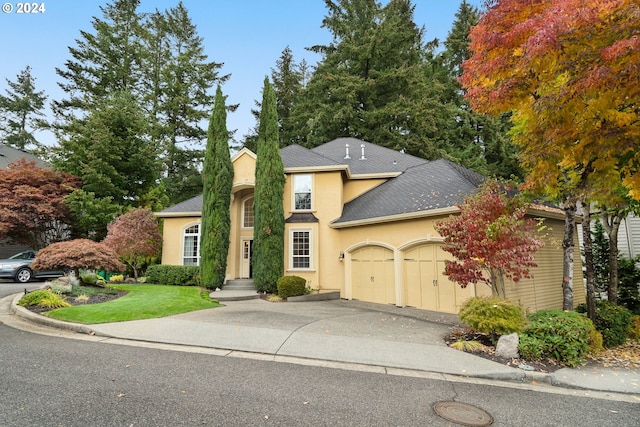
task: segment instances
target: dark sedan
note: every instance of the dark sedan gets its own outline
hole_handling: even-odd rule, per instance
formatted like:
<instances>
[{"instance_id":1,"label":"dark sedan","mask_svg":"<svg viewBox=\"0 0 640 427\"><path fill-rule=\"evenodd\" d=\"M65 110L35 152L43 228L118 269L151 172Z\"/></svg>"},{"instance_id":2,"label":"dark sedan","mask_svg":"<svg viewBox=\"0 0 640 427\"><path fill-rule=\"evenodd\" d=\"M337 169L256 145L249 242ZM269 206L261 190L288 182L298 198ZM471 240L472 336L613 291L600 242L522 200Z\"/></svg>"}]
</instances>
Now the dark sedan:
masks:
<instances>
[{"instance_id":1,"label":"dark sedan","mask_svg":"<svg viewBox=\"0 0 640 427\"><path fill-rule=\"evenodd\" d=\"M34 279L44 279L60 277L64 275L64 271L53 270L49 271L35 271L30 268L30 264L34 261L36 255L36 251L28 250L29 251L24 251L12 256L8 259L0 260L0 278L13 280L20 283L26 283Z\"/></svg>"}]
</instances>

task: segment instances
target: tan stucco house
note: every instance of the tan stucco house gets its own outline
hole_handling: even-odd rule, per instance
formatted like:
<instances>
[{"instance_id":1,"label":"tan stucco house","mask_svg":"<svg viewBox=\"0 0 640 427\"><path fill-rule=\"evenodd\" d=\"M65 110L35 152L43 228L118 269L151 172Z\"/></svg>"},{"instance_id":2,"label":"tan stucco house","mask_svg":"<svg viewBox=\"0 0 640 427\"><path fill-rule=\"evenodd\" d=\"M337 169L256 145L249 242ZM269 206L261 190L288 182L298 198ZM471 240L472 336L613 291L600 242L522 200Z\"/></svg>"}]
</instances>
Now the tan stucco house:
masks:
<instances>
[{"instance_id":1,"label":"tan stucco house","mask_svg":"<svg viewBox=\"0 0 640 427\"><path fill-rule=\"evenodd\" d=\"M464 290L443 276L444 262L450 255L441 249L442 239L434 229L435 221L457 213L464 196L473 193L484 178L478 174L445 160L429 161L352 138L339 138L312 149L291 145L280 150L286 177L283 203L286 221L283 275L297 275L305 278L308 285L320 292L339 292L342 298L455 313L467 298L477 295L490 295L491 291L486 285L467 286ZM563 211L556 209L531 210L531 215L546 218L546 225L551 229L549 242L536 255L538 267L533 270L534 278L507 286L507 296L518 301L530 310L562 307L562 255ZM243 148L232 157L234 172L231 207L231 230L226 279L252 278L251 262L253 233L253 204L256 154ZM202 200L200 195L155 214L163 220L164 237L162 263L176 265L199 264L199 240ZM574 275L576 304L584 300L581 265L577 261ZM577 248L574 259L580 260Z\"/></svg>"}]
</instances>

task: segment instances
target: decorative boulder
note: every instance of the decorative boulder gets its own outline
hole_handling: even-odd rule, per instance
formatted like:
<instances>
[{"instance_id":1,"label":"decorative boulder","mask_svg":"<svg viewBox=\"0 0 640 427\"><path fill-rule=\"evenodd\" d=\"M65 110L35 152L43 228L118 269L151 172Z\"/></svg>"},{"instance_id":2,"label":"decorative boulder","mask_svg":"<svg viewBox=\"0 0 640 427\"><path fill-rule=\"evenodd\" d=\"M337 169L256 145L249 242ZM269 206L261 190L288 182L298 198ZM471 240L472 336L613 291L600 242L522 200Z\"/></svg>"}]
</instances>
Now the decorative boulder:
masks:
<instances>
[{"instance_id":1,"label":"decorative boulder","mask_svg":"<svg viewBox=\"0 0 640 427\"><path fill-rule=\"evenodd\" d=\"M508 335L504 335L499 338L496 347L496 356L506 359L518 359L519 355L518 350L519 338L517 333L513 333Z\"/></svg>"}]
</instances>

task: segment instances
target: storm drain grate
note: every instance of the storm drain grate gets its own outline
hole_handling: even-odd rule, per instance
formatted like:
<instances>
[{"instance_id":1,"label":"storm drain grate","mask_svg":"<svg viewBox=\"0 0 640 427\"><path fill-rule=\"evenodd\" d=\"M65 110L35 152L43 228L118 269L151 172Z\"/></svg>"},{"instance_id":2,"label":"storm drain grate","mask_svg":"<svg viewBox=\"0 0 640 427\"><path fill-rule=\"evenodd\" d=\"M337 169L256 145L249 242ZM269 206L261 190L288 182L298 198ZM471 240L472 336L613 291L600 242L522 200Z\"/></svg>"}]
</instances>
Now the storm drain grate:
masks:
<instances>
[{"instance_id":1,"label":"storm drain grate","mask_svg":"<svg viewBox=\"0 0 640 427\"><path fill-rule=\"evenodd\" d=\"M494 420L492 416L483 410L475 406L463 403L452 401L442 401L434 404L433 408L437 415L449 421L451 421L461 425L475 427L488 426L492 424Z\"/></svg>"}]
</instances>

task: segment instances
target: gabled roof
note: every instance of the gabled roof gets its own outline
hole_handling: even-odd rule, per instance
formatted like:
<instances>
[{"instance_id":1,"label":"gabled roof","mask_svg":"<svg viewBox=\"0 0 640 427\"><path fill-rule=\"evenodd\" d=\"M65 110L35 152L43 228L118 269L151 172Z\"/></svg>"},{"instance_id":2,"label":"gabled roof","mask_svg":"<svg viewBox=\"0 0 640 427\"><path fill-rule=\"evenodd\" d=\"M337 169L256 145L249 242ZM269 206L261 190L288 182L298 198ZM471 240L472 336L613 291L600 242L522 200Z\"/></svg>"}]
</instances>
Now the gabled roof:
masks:
<instances>
[{"instance_id":1,"label":"gabled roof","mask_svg":"<svg viewBox=\"0 0 640 427\"><path fill-rule=\"evenodd\" d=\"M25 151L14 148L1 143L0 144L0 168L7 168L9 164L14 162L24 157L28 161L34 161L38 167L43 167L48 166L41 159L34 155Z\"/></svg>"},{"instance_id":2,"label":"gabled roof","mask_svg":"<svg viewBox=\"0 0 640 427\"><path fill-rule=\"evenodd\" d=\"M400 176L389 180L365 193L357 198L345 204L341 217L333 222L333 226L346 226L350 223L385 218L390 220L394 217L408 215L419 216L427 211L431 211L452 208L463 202L464 197L474 193L485 178L481 175L441 158L440 160L428 162L406 169Z\"/></svg>"},{"instance_id":3,"label":"gabled roof","mask_svg":"<svg viewBox=\"0 0 640 427\"><path fill-rule=\"evenodd\" d=\"M307 168L339 167L346 168L343 162L335 161L313 151L296 144L279 149L283 163L284 169Z\"/></svg>"},{"instance_id":4,"label":"gabled roof","mask_svg":"<svg viewBox=\"0 0 640 427\"><path fill-rule=\"evenodd\" d=\"M359 175L383 175L394 176L399 174L411 167L427 163L427 160L416 157L354 138L339 138L312 149L313 152L319 154L336 162L348 166L351 177L356 177ZM347 153L347 144L348 148L349 158L345 158ZM361 157L364 151L364 158Z\"/></svg>"}]
</instances>

